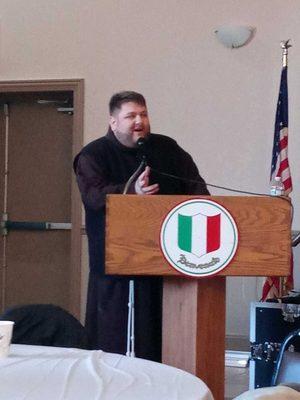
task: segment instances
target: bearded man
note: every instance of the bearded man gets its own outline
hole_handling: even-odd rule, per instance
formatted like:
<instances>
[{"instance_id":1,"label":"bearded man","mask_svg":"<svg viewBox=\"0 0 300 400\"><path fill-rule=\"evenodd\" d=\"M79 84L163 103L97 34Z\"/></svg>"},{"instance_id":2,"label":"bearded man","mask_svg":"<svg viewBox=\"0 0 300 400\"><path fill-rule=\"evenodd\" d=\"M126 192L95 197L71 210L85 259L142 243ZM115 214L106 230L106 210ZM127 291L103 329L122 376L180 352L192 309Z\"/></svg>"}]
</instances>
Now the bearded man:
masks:
<instances>
[{"instance_id":1,"label":"bearded man","mask_svg":"<svg viewBox=\"0 0 300 400\"><path fill-rule=\"evenodd\" d=\"M140 138L145 139L145 149L147 160L147 166L129 186L127 193L141 195L170 194L194 194L209 195L205 182L201 177L191 156L178 145L175 140L163 135L150 133L150 123L145 98L141 94L131 91L127 91L114 94L109 103L109 128L107 134L84 147L74 160L74 168L86 213L86 230L88 238L90 267L86 317L86 327L90 337L92 348L115 353L125 353L127 340L128 294L130 277L112 276L105 275L104 256L105 224L105 199L107 194L123 194L126 183L138 168L143 157L137 143ZM160 277L135 277L135 356L155 361L161 361L161 348L162 290L162 281ZM176 175L178 179L163 174Z\"/></svg>"}]
</instances>

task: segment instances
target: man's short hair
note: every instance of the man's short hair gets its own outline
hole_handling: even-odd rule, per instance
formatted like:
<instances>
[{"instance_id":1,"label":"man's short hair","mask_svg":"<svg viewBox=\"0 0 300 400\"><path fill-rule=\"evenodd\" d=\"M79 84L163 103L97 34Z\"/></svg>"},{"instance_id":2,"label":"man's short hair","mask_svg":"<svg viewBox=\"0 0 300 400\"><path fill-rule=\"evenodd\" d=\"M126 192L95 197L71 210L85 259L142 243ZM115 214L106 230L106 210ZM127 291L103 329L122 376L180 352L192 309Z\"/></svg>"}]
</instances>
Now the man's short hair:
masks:
<instances>
[{"instance_id":1,"label":"man's short hair","mask_svg":"<svg viewBox=\"0 0 300 400\"><path fill-rule=\"evenodd\" d=\"M110 115L112 115L116 109L121 109L122 104L125 103L129 102L133 102L146 107L146 101L143 95L139 93L132 91L123 91L117 93L112 96L109 102L109 111Z\"/></svg>"}]
</instances>

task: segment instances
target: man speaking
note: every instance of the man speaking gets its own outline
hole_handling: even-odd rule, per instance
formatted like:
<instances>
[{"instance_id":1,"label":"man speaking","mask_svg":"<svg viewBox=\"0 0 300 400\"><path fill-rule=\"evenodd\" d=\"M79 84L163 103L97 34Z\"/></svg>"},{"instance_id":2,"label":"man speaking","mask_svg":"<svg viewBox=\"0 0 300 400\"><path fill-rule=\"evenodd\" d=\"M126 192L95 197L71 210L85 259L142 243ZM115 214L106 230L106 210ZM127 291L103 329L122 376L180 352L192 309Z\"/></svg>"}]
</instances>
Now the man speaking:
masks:
<instances>
[{"instance_id":1,"label":"man speaking","mask_svg":"<svg viewBox=\"0 0 300 400\"><path fill-rule=\"evenodd\" d=\"M150 123L145 98L140 94L130 90L114 94L109 103L109 128L106 135L86 145L75 158L74 167L86 214L86 230L88 238L90 267L86 317L86 326L91 340L92 348L115 353L125 353L127 340L128 294L130 277L105 276L104 255L105 225L105 199L107 194L122 194L126 185L127 193L142 195L169 194L194 194L209 195L205 182L201 177L191 156L178 145L175 140L163 135L150 133ZM161 361L161 325L162 303L162 282L160 277L140 277L135 279L135 348L136 356L155 361ZM141 165L141 160L146 160L147 165L128 186L128 181Z\"/></svg>"}]
</instances>

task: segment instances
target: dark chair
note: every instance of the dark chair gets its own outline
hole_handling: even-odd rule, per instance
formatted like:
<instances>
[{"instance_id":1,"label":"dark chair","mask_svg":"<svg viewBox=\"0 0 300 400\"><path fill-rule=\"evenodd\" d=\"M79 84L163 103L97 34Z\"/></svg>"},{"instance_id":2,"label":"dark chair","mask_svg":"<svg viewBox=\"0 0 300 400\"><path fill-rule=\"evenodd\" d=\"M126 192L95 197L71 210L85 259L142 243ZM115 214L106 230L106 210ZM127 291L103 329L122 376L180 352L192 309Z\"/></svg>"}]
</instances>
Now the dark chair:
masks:
<instances>
[{"instance_id":1,"label":"dark chair","mask_svg":"<svg viewBox=\"0 0 300 400\"><path fill-rule=\"evenodd\" d=\"M286 336L281 346L277 359L271 384L273 386L281 384L285 384L289 386L294 383L296 387L300 382L300 329L297 329ZM293 345L296 351L292 352L287 350L290 345Z\"/></svg>"},{"instance_id":2,"label":"dark chair","mask_svg":"<svg viewBox=\"0 0 300 400\"><path fill-rule=\"evenodd\" d=\"M17 306L7 310L0 317L1 320L11 320L15 322L13 332L12 343L19 344L40 345L44 346L71 347L85 349L89 349L88 337L85 329L75 317L65 310L58 306L50 304L33 304L31 305Z\"/></svg>"}]
</instances>

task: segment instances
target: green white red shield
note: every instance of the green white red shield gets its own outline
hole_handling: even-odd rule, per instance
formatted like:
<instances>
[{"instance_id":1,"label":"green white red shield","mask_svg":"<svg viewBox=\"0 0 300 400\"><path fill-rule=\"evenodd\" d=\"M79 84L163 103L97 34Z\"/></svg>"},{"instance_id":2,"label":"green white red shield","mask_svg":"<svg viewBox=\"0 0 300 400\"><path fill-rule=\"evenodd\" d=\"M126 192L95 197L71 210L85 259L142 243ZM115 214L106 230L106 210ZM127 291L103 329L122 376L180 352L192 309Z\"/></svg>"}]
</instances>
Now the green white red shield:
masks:
<instances>
[{"instance_id":1,"label":"green white red shield","mask_svg":"<svg viewBox=\"0 0 300 400\"><path fill-rule=\"evenodd\" d=\"M228 265L232 259L236 251L238 243L238 233L235 221L228 211L221 205L211 200L203 199L192 199L179 204L170 211L163 222L160 235L160 242L162 251L169 264L182 273L192 276L208 276L218 273Z\"/></svg>"}]
</instances>

